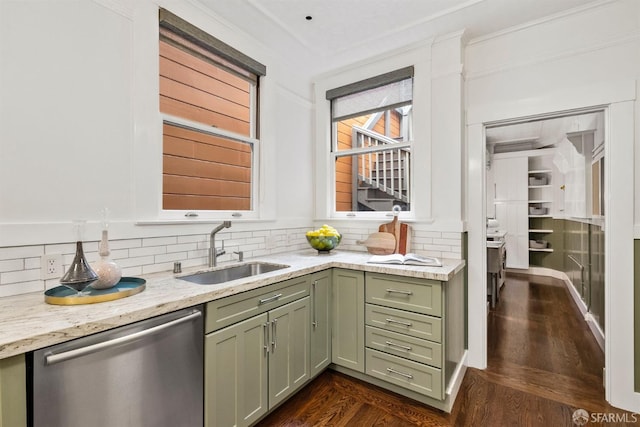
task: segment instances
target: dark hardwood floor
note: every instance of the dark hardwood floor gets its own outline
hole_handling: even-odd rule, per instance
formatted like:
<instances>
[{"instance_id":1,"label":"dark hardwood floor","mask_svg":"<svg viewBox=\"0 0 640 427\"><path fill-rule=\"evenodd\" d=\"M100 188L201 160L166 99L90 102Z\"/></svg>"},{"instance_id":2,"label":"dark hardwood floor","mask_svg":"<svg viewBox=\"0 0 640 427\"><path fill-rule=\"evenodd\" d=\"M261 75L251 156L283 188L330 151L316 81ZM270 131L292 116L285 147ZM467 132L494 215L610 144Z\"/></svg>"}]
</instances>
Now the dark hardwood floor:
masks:
<instances>
[{"instance_id":1,"label":"dark hardwood floor","mask_svg":"<svg viewBox=\"0 0 640 427\"><path fill-rule=\"evenodd\" d=\"M259 424L263 426L458 426L574 426L572 415L575 410L584 409L590 413L625 413L612 407L605 402L602 382L603 354L562 282L558 280L540 277L512 275L508 277L500 295L500 302L489 315L488 369L484 370L468 369L451 414L447 414L398 395L329 370L322 374ZM632 425L628 423L586 424L589 425Z\"/></svg>"}]
</instances>

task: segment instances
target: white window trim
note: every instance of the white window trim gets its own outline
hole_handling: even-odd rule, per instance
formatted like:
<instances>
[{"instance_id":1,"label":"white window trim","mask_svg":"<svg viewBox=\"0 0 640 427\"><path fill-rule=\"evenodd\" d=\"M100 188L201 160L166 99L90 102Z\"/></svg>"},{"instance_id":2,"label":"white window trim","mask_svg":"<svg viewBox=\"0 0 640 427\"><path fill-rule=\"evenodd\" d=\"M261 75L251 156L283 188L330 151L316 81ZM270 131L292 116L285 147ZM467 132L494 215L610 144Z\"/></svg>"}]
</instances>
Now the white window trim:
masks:
<instances>
[{"instance_id":1,"label":"white window trim","mask_svg":"<svg viewBox=\"0 0 640 427\"><path fill-rule=\"evenodd\" d=\"M413 139L410 143L412 148L410 175L411 187L410 211L400 213L400 218L406 220L428 219L431 215L431 134L430 130L431 76L431 44L427 42L355 64L343 69L317 77L314 84L315 106L315 172L316 190L315 220L344 219L378 220L388 219L390 212L385 211L371 212L335 211L335 179L334 162L336 153L331 151L332 143L331 103L326 98L326 92L331 89L376 76L409 66L414 66L413 100L412 105L414 117Z\"/></svg>"},{"instance_id":2,"label":"white window trim","mask_svg":"<svg viewBox=\"0 0 640 427\"><path fill-rule=\"evenodd\" d=\"M274 137L275 109L270 107L276 89L274 75L260 77L260 96L252 118L255 122L260 114L260 142L254 145L254 165L252 173L252 211L197 211L198 217L185 217L189 211L162 210L162 126L165 115L159 112L159 41L158 4L151 2L138 2L134 11L134 61L135 76L132 91L135 100L133 107L135 124L133 129L134 137L132 175L134 190L135 225L146 225L214 223L226 220L260 222L275 220L274 199L265 197L266 194L276 194L272 174L265 171L263 165L275 156L264 148ZM234 29L226 27L221 23L212 30L212 25L217 22L213 16L201 14L201 10L184 5L176 9L176 13L193 24L226 42L241 49L248 55L265 64L269 69L270 56L252 45L247 45ZM232 134L232 138L238 138L238 134Z\"/></svg>"}]
</instances>

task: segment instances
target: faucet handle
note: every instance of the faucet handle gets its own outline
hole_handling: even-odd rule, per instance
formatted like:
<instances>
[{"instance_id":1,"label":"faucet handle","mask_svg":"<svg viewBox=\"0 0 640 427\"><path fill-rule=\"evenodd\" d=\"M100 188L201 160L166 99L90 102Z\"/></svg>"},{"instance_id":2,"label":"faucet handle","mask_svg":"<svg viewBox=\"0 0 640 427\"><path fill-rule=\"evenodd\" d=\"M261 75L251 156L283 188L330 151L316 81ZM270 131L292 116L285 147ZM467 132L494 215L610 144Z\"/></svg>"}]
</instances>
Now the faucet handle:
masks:
<instances>
[{"instance_id":1,"label":"faucet handle","mask_svg":"<svg viewBox=\"0 0 640 427\"><path fill-rule=\"evenodd\" d=\"M233 253L238 255L238 261L241 262L243 261L243 251L234 251Z\"/></svg>"}]
</instances>

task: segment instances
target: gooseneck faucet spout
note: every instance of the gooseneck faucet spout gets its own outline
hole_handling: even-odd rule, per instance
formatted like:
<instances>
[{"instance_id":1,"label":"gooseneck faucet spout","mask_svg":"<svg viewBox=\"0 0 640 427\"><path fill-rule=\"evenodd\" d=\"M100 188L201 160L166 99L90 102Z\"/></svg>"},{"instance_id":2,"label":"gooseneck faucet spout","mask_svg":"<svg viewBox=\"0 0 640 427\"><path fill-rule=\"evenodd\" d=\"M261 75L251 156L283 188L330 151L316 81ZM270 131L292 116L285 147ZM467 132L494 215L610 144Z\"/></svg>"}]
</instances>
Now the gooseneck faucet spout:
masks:
<instances>
[{"instance_id":1,"label":"gooseneck faucet spout","mask_svg":"<svg viewBox=\"0 0 640 427\"><path fill-rule=\"evenodd\" d=\"M213 267L217 266L217 257L225 254L224 245L224 240L221 249L217 249L215 243L215 235L220 231L225 228L231 228L231 221L225 221L213 229L210 234L209 262L209 267Z\"/></svg>"}]
</instances>

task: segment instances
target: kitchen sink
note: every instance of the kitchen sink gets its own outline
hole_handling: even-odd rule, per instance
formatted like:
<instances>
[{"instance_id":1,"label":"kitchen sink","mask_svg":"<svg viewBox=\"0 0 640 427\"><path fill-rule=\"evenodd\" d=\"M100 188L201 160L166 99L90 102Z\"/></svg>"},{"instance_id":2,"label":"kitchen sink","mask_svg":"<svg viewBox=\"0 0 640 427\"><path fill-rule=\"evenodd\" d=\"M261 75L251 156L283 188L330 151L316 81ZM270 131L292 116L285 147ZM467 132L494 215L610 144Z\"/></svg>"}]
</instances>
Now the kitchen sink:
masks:
<instances>
[{"instance_id":1,"label":"kitchen sink","mask_svg":"<svg viewBox=\"0 0 640 427\"><path fill-rule=\"evenodd\" d=\"M229 266L224 268L218 269L211 271L206 271L180 277L176 278L198 284L207 285L218 284L234 280L258 275L290 267L287 265L258 262L251 262L245 264Z\"/></svg>"}]
</instances>

